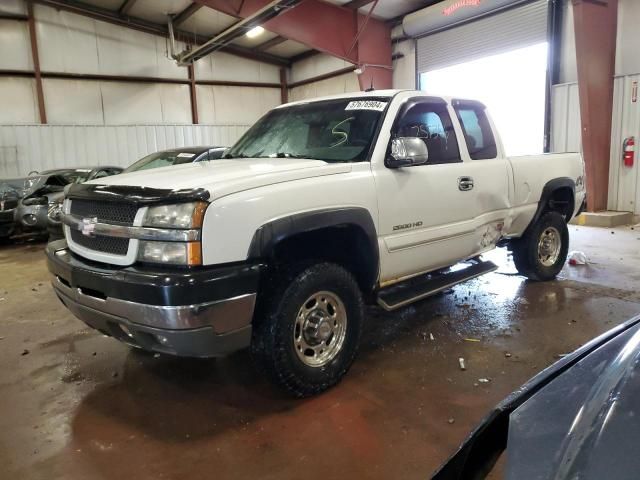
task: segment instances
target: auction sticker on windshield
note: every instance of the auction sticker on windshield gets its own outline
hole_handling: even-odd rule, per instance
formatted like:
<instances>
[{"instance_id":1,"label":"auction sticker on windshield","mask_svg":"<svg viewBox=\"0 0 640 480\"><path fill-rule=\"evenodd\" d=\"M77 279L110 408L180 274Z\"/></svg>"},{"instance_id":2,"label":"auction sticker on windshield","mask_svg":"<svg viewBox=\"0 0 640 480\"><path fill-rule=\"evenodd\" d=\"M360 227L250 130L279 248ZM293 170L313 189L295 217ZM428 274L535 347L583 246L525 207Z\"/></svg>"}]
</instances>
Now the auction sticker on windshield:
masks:
<instances>
[{"instance_id":1,"label":"auction sticker on windshield","mask_svg":"<svg viewBox=\"0 0 640 480\"><path fill-rule=\"evenodd\" d=\"M176 156L179 158L190 158L194 156L196 154L190 153L180 153Z\"/></svg>"},{"instance_id":2,"label":"auction sticker on windshield","mask_svg":"<svg viewBox=\"0 0 640 480\"><path fill-rule=\"evenodd\" d=\"M383 111L387 104L387 102L378 101L372 100L361 100L357 101L352 101L347 104L345 110L368 110Z\"/></svg>"}]
</instances>

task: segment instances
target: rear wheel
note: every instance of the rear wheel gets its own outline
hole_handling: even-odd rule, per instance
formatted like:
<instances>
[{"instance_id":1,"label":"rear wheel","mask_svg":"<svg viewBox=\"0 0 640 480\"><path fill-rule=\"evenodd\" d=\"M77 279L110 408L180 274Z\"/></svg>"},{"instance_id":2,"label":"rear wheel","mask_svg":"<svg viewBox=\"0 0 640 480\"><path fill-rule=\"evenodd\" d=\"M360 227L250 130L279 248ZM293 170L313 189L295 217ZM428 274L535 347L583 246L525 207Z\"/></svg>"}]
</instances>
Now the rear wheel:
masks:
<instances>
[{"instance_id":1,"label":"rear wheel","mask_svg":"<svg viewBox=\"0 0 640 480\"><path fill-rule=\"evenodd\" d=\"M263 302L261 318L256 319L252 343L252 352L258 367L263 369L270 380L294 396L303 397L317 394L338 383L348 370L355 358L359 345L363 320L363 302L361 293L353 276L341 266L329 263L321 263L306 267L294 268L287 274L280 275L267 299Z\"/></svg>"},{"instance_id":2,"label":"rear wheel","mask_svg":"<svg viewBox=\"0 0 640 480\"><path fill-rule=\"evenodd\" d=\"M530 279L537 281L545 281L554 279L562 269L566 260L569 243L569 234L565 219L559 212L549 212L542 215L538 221L529 228L523 237L513 241L512 246L514 262L518 271Z\"/></svg>"}]
</instances>

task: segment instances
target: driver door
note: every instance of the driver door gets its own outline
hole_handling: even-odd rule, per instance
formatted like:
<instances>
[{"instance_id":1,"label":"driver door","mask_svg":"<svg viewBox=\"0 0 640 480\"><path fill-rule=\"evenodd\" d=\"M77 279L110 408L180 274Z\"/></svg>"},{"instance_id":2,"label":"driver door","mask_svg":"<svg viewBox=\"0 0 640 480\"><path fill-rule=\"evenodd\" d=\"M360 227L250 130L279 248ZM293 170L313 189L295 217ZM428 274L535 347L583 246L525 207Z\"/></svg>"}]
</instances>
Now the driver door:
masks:
<instances>
[{"instance_id":1,"label":"driver door","mask_svg":"<svg viewBox=\"0 0 640 480\"><path fill-rule=\"evenodd\" d=\"M466 162L461 159L458 141L451 118L451 109L442 99L430 97L418 97L408 100L398 114L392 130L392 137L417 137L426 143L429 156L426 164L397 168L390 168L380 165L374 172L379 201L379 225L381 264L381 282L389 284L401 278L448 266L470 255L473 249L473 194L464 187L464 177L468 175Z\"/></svg>"}]
</instances>

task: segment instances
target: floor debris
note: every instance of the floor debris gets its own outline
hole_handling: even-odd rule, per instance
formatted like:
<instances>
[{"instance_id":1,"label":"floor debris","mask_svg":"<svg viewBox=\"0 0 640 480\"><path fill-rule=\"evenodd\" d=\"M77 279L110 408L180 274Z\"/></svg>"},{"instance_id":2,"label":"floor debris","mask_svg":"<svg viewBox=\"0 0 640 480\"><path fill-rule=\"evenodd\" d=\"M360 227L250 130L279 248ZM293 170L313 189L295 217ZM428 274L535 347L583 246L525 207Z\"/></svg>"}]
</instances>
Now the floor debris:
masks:
<instances>
[{"instance_id":1,"label":"floor debris","mask_svg":"<svg viewBox=\"0 0 640 480\"><path fill-rule=\"evenodd\" d=\"M465 359L461 357L459 359L459 366L462 371L466 370Z\"/></svg>"}]
</instances>

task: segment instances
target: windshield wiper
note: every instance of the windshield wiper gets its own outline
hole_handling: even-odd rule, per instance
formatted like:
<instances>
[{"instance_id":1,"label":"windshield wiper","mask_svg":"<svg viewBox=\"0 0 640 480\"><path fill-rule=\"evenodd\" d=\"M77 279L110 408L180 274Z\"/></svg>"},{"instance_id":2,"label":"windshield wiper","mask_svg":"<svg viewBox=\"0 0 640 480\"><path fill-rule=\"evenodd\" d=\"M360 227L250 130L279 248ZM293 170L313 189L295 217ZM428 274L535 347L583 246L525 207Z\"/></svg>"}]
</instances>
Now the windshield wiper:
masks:
<instances>
[{"instance_id":1,"label":"windshield wiper","mask_svg":"<svg viewBox=\"0 0 640 480\"><path fill-rule=\"evenodd\" d=\"M247 155L243 154L231 155L229 152L222 157L224 159L243 158L249 158Z\"/></svg>"}]
</instances>

